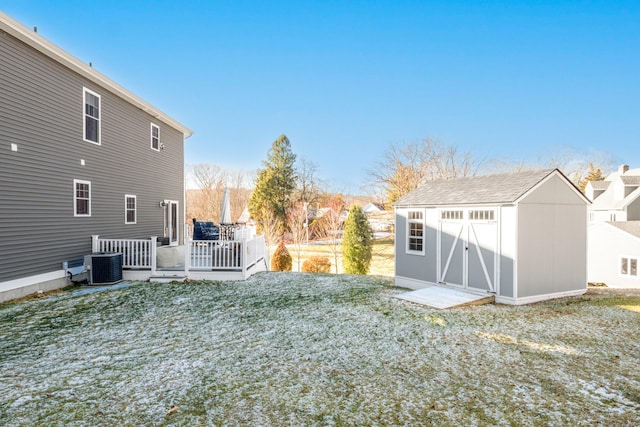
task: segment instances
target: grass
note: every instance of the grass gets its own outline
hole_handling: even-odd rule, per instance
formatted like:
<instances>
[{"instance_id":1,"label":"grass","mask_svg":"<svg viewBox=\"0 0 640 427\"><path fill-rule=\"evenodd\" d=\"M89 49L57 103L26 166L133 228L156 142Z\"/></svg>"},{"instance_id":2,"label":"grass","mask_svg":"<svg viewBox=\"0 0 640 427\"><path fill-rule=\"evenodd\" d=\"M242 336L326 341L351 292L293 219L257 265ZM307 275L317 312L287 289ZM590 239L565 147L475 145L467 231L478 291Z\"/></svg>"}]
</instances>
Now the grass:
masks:
<instances>
[{"instance_id":1,"label":"grass","mask_svg":"<svg viewBox=\"0 0 640 427\"><path fill-rule=\"evenodd\" d=\"M391 297L402 290L392 287L390 279L363 276L262 273L240 283L138 283L120 289L84 294L73 288L47 297L0 305L0 425L22 426L45 425L155 425L207 426L228 425L350 425L506 425L541 426L556 425L640 425L640 373L637 369L640 291L594 289L584 296L518 307L491 305L440 311L413 305Z\"/></svg>"}]
</instances>

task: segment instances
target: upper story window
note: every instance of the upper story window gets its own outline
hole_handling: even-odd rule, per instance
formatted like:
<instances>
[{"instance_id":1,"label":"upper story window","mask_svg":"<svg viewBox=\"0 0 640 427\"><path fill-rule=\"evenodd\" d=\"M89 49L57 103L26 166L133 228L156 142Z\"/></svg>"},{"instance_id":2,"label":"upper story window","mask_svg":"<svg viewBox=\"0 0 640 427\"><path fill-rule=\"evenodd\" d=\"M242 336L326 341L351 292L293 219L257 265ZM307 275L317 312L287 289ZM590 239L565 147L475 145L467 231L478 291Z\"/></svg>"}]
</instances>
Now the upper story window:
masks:
<instances>
[{"instance_id":1,"label":"upper story window","mask_svg":"<svg viewBox=\"0 0 640 427\"><path fill-rule=\"evenodd\" d=\"M424 230L423 211L409 211L407 218L407 252L424 254Z\"/></svg>"},{"instance_id":2,"label":"upper story window","mask_svg":"<svg viewBox=\"0 0 640 427\"><path fill-rule=\"evenodd\" d=\"M84 110L83 114L84 118L83 128L84 136L84 140L90 142L97 144L101 144L101 127L100 123L101 105L101 99L99 95L84 87L83 95L84 101Z\"/></svg>"},{"instance_id":3,"label":"upper story window","mask_svg":"<svg viewBox=\"0 0 640 427\"><path fill-rule=\"evenodd\" d=\"M629 257L621 257L620 270L620 274L624 276L638 277L638 269L637 271L638 263L638 259Z\"/></svg>"},{"instance_id":4,"label":"upper story window","mask_svg":"<svg viewBox=\"0 0 640 427\"><path fill-rule=\"evenodd\" d=\"M135 195L125 195L125 224L136 224L136 208L137 204Z\"/></svg>"},{"instance_id":5,"label":"upper story window","mask_svg":"<svg viewBox=\"0 0 640 427\"><path fill-rule=\"evenodd\" d=\"M74 216L91 216L91 181L74 180Z\"/></svg>"},{"instance_id":6,"label":"upper story window","mask_svg":"<svg viewBox=\"0 0 640 427\"><path fill-rule=\"evenodd\" d=\"M151 148L154 150L159 151L160 149L160 130L158 126L152 123L151 126Z\"/></svg>"}]
</instances>

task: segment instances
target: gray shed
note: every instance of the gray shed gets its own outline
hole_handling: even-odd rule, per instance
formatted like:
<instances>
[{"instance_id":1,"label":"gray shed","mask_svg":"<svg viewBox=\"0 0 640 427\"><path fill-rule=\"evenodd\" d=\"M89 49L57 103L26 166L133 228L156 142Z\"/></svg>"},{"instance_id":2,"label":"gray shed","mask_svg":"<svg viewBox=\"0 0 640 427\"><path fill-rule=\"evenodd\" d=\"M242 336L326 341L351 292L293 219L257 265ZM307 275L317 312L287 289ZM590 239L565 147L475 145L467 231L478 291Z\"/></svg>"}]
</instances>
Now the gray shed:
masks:
<instances>
[{"instance_id":1,"label":"gray shed","mask_svg":"<svg viewBox=\"0 0 640 427\"><path fill-rule=\"evenodd\" d=\"M495 295L496 303L523 304L553 298L583 294L587 288L587 207L588 201L572 183L557 169L553 169L428 182L395 202L395 273L397 286L418 289L437 284L466 290L473 293Z\"/></svg>"}]
</instances>

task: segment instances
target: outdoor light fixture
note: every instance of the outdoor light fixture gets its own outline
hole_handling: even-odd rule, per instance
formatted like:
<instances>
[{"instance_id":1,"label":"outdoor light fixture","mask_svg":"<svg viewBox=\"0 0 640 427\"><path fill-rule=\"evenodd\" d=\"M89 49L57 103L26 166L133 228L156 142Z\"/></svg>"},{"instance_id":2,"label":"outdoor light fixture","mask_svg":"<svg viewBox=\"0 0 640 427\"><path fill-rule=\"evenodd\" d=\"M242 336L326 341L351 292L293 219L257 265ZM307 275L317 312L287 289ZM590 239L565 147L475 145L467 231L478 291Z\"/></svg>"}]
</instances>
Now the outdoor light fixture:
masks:
<instances>
[{"instance_id":1,"label":"outdoor light fixture","mask_svg":"<svg viewBox=\"0 0 640 427\"><path fill-rule=\"evenodd\" d=\"M166 202L168 201L164 200L159 203L160 207L164 208L165 207L169 204Z\"/></svg>"}]
</instances>

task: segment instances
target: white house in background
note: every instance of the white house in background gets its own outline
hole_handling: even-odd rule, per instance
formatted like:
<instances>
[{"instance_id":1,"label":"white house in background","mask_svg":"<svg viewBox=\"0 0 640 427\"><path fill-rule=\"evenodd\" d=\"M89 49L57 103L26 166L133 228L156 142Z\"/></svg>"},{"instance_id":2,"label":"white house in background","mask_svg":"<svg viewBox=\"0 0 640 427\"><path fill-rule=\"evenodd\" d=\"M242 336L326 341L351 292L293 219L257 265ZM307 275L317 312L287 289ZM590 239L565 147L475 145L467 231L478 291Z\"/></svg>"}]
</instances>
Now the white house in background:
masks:
<instances>
[{"instance_id":1,"label":"white house in background","mask_svg":"<svg viewBox=\"0 0 640 427\"><path fill-rule=\"evenodd\" d=\"M638 273L638 267L640 259L640 221L623 221L619 222L600 222L590 224L589 231L588 266L588 278L591 283L605 283L608 287L636 288L640 287L640 277Z\"/></svg>"},{"instance_id":2,"label":"white house in background","mask_svg":"<svg viewBox=\"0 0 640 427\"><path fill-rule=\"evenodd\" d=\"M362 209L363 213L366 215L378 213L383 212L385 211L384 206L378 203L370 202L369 201Z\"/></svg>"},{"instance_id":3,"label":"white house in background","mask_svg":"<svg viewBox=\"0 0 640 427\"><path fill-rule=\"evenodd\" d=\"M587 183L586 194L593 204L588 208L589 216L588 253L588 281L595 283L603 283L611 287L640 287L640 278L638 274L638 262L640 258L640 168L631 169L626 165L621 165L616 172L612 173L603 181L594 181Z\"/></svg>"},{"instance_id":4,"label":"white house in background","mask_svg":"<svg viewBox=\"0 0 640 427\"><path fill-rule=\"evenodd\" d=\"M523 304L552 298L584 294L587 288L587 199L558 169L428 182L395 202L395 273L397 286L419 289L436 284L462 289L481 295L495 295L496 303Z\"/></svg>"},{"instance_id":5,"label":"white house in background","mask_svg":"<svg viewBox=\"0 0 640 427\"><path fill-rule=\"evenodd\" d=\"M612 173L603 181L590 181L585 188L585 193L587 197L592 203L588 208L590 222L609 221L636 221L640 220L640 168L631 169L626 165L621 165L616 172Z\"/></svg>"}]
</instances>

